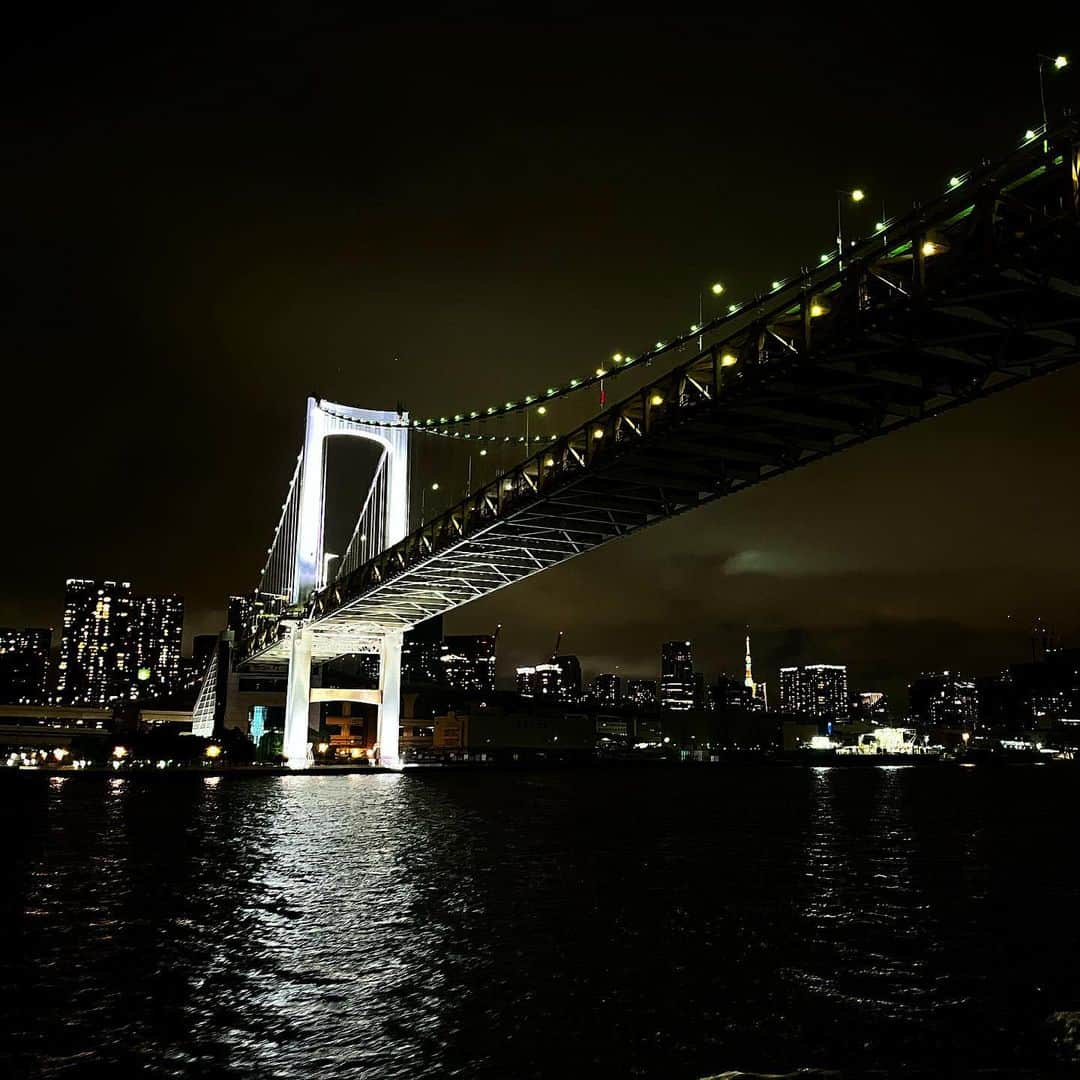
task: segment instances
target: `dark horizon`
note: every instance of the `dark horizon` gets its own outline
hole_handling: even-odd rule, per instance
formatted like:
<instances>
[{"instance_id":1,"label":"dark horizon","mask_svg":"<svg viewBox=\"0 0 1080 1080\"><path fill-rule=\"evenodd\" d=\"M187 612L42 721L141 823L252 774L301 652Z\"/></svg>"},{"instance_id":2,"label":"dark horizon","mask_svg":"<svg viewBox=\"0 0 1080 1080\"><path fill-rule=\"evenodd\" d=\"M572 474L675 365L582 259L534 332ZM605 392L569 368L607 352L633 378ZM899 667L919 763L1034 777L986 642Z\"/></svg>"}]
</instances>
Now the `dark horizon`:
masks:
<instances>
[{"instance_id":1,"label":"dark horizon","mask_svg":"<svg viewBox=\"0 0 1080 1080\"><path fill-rule=\"evenodd\" d=\"M871 14L846 29L808 19L410 20L351 26L342 15L277 12L262 25L180 16L158 27L119 12L57 26L26 16L5 42L11 180L7 408L8 503L19 528L2 534L9 574L0 604L0 625L60 626L64 579L81 576L129 579L140 593L177 592L186 597L186 638L221 628L226 595L251 589L297 452L307 393L383 409L402 401L418 415L458 410L591 368L620 341L649 341L696 318L697 291L718 278L739 298L807 262L833 242L836 188L861 186L894 211L937 194L951 173L1003 152L1040 119L1035 53L1067 51L1071 42L1024 37L975 43L959 18L920 51ZM540 657L561 628L586 670L654 677L661 640L691 638L702 671L739 673L745 624L752 625L757 676L772 683L781 663L846 662L853 687L899 691L920 670L955 667L977 676L1030 657L1030 629L1039 618L1065 643L1080 644L1079 510L1072 499L1079 372L1071 369L778 479L481 601L447 618L448 633L487 632L501 621L500 674Z\"/></svg>"}]
</instances>

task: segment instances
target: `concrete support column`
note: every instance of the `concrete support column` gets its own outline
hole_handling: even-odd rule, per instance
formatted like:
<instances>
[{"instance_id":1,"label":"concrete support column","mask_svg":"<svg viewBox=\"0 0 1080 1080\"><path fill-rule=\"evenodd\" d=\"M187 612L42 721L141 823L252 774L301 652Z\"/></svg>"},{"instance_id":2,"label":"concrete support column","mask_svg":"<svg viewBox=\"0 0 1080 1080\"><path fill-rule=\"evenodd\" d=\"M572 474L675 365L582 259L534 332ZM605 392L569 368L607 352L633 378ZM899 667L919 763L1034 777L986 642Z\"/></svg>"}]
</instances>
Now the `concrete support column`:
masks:
<instances>
[{"instance_id":1,"label":"concrete support column","mask_svg":"<svg viewBox=\"0 0 1080 1080\"><path fill-rule=\"evenodd\" d=\"M313 634L309 627L296 626L291 631L290 654L288 671L283 752L289 767L300 769L309 767L313 761L309 740L310 700L312 643Z\"/></svg>"},{"instance_id":2,"label":"concrete support column","mask_svg":"<svg viewBox=\"0 0 1080 1080\"><path fill-rule=\"evenodd\" d=\"M403 631L388 631L382 639L380 661L380 682L381 702L379 706L377 732L378 763L387 768L399 768L401 764L399 754L399 738L401 695L401 663Z\"/></svg>"}]
</instances>

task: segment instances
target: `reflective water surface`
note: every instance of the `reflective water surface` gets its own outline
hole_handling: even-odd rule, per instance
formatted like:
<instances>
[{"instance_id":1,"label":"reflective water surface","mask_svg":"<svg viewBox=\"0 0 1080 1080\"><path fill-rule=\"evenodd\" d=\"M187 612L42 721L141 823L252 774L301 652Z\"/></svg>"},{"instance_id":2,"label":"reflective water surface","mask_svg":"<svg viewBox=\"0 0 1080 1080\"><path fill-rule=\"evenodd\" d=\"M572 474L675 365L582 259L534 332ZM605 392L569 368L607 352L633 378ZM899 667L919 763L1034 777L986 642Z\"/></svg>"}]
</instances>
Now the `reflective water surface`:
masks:
<instances>
[{"instance_id":1,"label":"reflective water surface","mask_svg":"<svg viewBox=\"0 0 1080 1080\"><path fill-rule=\"evenodd\" d=\"M174 1077L697 1077L730 1069L783 1070L812 1066L952 1076L989 1068L1009 1077L1051 1070L1047 1016L1080 1007L1080 896L1076 834L1080 773L1052 767L949 769L670 768L263 778L0 777L6 883L2 895L0 1075L44 1077L145 1074Z\"/></svg>"}]
</instances>

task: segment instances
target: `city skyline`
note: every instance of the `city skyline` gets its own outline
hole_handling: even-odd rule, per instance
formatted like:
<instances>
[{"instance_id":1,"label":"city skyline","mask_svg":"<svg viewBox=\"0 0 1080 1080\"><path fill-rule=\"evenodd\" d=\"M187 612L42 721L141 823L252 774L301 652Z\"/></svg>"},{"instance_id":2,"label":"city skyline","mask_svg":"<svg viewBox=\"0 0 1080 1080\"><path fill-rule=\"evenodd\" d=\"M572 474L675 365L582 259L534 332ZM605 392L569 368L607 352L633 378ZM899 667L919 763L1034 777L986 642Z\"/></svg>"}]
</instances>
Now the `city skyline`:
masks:
<instances>
[{"instance_id":1,"label":"city skyline","mask_svg":"<svg viewBox=\"0 0 1080 1080\"><path fill-rule=\"evenodd\" d=\"M1017 651L996 669L986 662L965 668L938 656L935 663L913 670L892 669L884 679L867 679L838 655L825 660L811 650L800 661L782 653L775 668L759 662L756 631L752 667L750 626L739 628L747 651L737 658L698 651L694 639L656 642L651 660L635 666L623 661L604 667L591 663L589 653L566 651L516 666L495 647L505 631L501 623L492 634L445 634L442 619L421 625L420 639L406 640L404 664L411 680L434 681L449 677L449 685L475 691L516 689L526 696L550 697L569 702L594 696L599 682L613 679L621 685L617 693L609 686L603 695L629 701L649 685L661 709L701 707L703 694L725 687L745 688L753 699L772 682L771 711L843 716L849 705L837 710L832 700L853 704L857 695L882 694L895 713L910 698L913 684L965 680L974 701L976 680L997 678L1007 669L1074 646L1039 622L1016 642ZM0 628L0 695L6 692L14 704L70 700L60 677L79 641L92 637L100 626L103 593L118 591L124 626L108 647L122 650L121 664L108 660L108 673L79 678L108 682L111 701L164 699L201 676L218 633L197 635L192 649L177 649L185 614L182 596L136 596L129 582L67 579L68 613L64 622L76 624L66 637L48 628ZM223 604L221 630L233 630L239 637L255 626L260 605L249 596L233 596ZM818 709L804 704L814 696L808 685L793 690L789 680L822 670L842 680L822 698L823 685L817 677ZM360 656L360 669L377 682L377 657ZM102 695L91 687L78 701L88 704ZM791 640L791 630L781 632L781 641ZM669 671L668 650L672 651L674 665ZM80 590L88 590L86 607ZM557 648L565 639L559 631ZM752 671L759 675L751 687Z\"/></svg>"}]
</instances>

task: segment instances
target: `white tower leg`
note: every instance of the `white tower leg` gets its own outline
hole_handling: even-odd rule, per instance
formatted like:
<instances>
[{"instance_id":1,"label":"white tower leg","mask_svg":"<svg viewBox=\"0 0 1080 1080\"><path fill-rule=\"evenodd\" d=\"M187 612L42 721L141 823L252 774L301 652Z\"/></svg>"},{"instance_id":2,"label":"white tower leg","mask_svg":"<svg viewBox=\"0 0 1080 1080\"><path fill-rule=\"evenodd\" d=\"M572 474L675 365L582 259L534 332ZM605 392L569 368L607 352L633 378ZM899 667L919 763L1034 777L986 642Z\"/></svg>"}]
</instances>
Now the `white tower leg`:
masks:
<instances>
[{"instance_id":1,"label":"white tower leg","mask_svg":"<svg viewBox=\"0 0 1080 1080\"><path fill-rule=\"evenodd\" d=\"M387 768L400 768L399 745L399 728L400 724L402 631L388 631L383 638L381 647L380 680L381 702L379 706L377 731L378 763Z\"/></svg>"},{"instance_id":2,"label":"white tower leg","mask_svg":"<svg viewBox=\"0 0 1080 1080\"><path fill-rule=\"evenodd\" d=\"M283 753L290 768L300 769L309 767L313 760L309 741L310 697L312 646L312 630L305 627L295 627L291 632L290 654L288 672Z\"/></svg>"}]
</instances>

